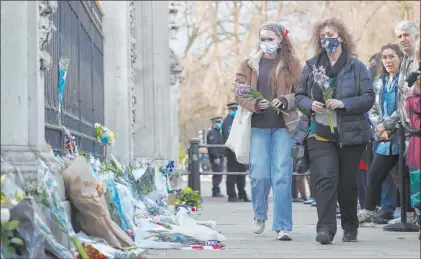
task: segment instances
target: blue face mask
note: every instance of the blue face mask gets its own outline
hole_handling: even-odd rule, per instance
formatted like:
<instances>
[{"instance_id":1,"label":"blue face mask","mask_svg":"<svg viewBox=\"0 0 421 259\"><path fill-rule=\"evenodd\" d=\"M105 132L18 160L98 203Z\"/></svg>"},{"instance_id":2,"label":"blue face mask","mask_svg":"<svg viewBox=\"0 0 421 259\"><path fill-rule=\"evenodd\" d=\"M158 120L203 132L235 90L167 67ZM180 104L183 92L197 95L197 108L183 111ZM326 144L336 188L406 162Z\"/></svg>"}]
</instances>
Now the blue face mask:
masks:
<instances>
[{"instance_id":1,"label":"blue face mask","mask_svg":"<svg viewBox=\"0 0 421 259\"><path fill-rule=\"evenodd\" d=\"M217 129L220 130L222 129L222 123L218 123L216 126Z\"/></svg>"},{"instance_id":2,"label":"blue face mask","mask_svg":"<svg viewBox=\"0 0 421 259\"><path fill-rule=\"evenodd\" d=\"M336 50L336 49L340 44L340 40L339 42L338 38L323 38L321 42L322 46L326 51L326 52L330 54L331 53Z\"/></svg>"},{"instance_id":3,"label":"blue face mask","mask_svg":"<svg viewBox=\"0 0 421 259\"><path fill-rule=\"evenodd\" d=\"M235 110L234 110L230 112L230 116L233 117L235 117L237 111Z\"/></svg>"}]
</instances>

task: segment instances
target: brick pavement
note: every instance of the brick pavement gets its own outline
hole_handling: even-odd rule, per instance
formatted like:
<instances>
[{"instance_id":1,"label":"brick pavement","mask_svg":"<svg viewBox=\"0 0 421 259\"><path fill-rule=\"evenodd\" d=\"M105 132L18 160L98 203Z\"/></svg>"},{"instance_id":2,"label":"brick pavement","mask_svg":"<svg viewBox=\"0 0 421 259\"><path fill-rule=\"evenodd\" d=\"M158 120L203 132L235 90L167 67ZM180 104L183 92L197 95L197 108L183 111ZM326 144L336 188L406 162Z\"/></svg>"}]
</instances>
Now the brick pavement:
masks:
<instances>
[{"instance_id":1,"label":"brick pavement","mask_svg":"<svg viewBox=\"0 0 421 259\"><path fill-rule=\"evenodd\" d=\"M294 203L293 208L294 225L292 242L286 242L275 240L275 234L271 231L272 203L269 208L269 219L265 232L261 235L254 235L251 230L251 223L253 216L252 208L250 203L227 203L225 198L210 198L210 182L202 179L202 191L204 198L204 208L199 220L215 220L217 224L217 230L224 234L226 238L226 249L222 251L207 250L201 251L182 250L150 251L147 257L152 258L420 258L420 243L417 239L417 233L406 233L384 232L381 227L367 228L360 228L359 242L353 243L345 243L341 242L342 231L340 229L332 244L334 245L322 246L315 241L316 209L300 203Z\"/></svg>"}]
</instances>

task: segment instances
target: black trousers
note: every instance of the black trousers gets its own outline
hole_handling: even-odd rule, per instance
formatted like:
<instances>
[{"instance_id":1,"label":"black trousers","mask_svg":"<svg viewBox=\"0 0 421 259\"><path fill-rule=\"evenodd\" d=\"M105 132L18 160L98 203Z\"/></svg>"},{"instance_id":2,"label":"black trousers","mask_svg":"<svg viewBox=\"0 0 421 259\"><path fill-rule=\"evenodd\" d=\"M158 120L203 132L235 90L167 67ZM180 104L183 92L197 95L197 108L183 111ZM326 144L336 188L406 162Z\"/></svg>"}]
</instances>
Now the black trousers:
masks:
<instances>
[{"instance_id":1,"label":"black trousers","mask_svg":"<svg viewBox=\"0 0 421 259\"><path fill-rule=\"evenodd\" d=\"M376 207L377 203L380 199L382 187L382 185L385 180L394 166L398 163L399 155L382 155L375 153L372 163L367 173L367 184L365 196L364 208L367 210L374 211Z\"/></svg>"},{"instance_id":2,"label":"black trousers","mask_svg":"<svg viewBox=\"0 0 421 259\"><path fill-rule=\"evenodd\" d=\"M365 209L372 211L375 209L377 203L380 199L382 187L382 185L392 169L398 164L399 160L399 155L382 155L376 153L373 159L373 161L368 171L367 176L367 185L364 205ZM404 194L407 196L406 200L410 201L410 191ZM408 212L413 212L409 205L408 208L401 208ZM409 174L407 167L404 173ZM398 196L398 207L400 204L400 200ZM405 184L409 186L408 180Z\"/></svg>"},{"instance_id":3,"label":"black trousers","mask_svg":"<svg viewBox=\"0 0 421 259\"><path fill-rule=\"evenodd\" d=\"M224 175L213 175L212 178L212 192L216 194L221 192L219 186L222 180L223 176ZM211 163L211 167L213 172L223 172L224 158L225 157L220 157L220 161L219 165L218 165L212 161Z\"/></svg>"},{"instance_id":4,"label":"black trousers","mask_svg":"<svg viewBox=\"0 0 421 259\"><path fill-rule=\"evenodd\" d=\"M359 168L359 161L365 148L365 144L360 145L346 146L339 148L336 143L319 141L314 138L309 138L306 142L309 157L311 180L314 184L315 188L315 198L317 202L317 210L318 216L317 231L328 231L334 236L337 230L336 209L337 202L339 202L341 217L341 225L343 230L349 232L353 232L357 231L359 225L357 213L357 201L358 193L356 180Z\"/></svg>"},{"instance_id":5,"label":"black trousers","mask_svg":"<svg viewBox=\"0 0 421 259\"><path fill-rule=\"evenodd\" d=\"M247 195L245 191L246 179L246 175L227 175L226 184L227 191L227 195L230 197L237 197L237 195L235 189L235 185L237 185L238 195L239 199L247 198ZM227 156L227 172L246 172L246 166L242 164L237 162L235 156Z\"/></svg>"}]
</instances>

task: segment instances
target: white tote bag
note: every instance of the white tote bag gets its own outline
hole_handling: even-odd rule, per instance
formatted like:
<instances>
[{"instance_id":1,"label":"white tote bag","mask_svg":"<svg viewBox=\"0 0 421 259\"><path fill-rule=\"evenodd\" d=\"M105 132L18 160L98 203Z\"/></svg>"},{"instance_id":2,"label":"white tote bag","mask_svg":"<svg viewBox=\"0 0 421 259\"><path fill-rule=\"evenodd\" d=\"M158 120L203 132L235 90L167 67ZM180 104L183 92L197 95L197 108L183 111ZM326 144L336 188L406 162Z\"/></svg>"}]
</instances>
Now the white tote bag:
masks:
<instances>
[{"instance_id":1,"label":"white tote bag","mask_svg":"<svg viewBox=\"0 0 421 259\"><path fill-rule=\"evenodd\" d=\"M225 145L231 150L235 153L238 162L244 164L249 164L250 143L251 135L251 119L252 113L243 107L239 106L235 117L234 118L230 133Z\"/></svg>"}]
</instances>

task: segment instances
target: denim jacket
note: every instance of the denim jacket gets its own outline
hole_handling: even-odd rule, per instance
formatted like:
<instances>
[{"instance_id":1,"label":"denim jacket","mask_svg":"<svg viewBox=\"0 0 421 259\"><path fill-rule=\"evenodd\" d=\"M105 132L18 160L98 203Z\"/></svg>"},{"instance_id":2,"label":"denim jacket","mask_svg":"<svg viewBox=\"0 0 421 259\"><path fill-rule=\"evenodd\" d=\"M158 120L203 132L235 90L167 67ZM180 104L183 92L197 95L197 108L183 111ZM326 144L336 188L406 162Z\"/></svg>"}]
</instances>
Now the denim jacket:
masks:
<instances>
[{"instance_id":1,"label":"denim jacket","mask_svg":"<svg viewBox=\"0 0 421 259\"><path fill-rule=\"evenodd\" d=\"M400 120L400 117L398 111L398 98L397 94L398 88L398 83L399 73L393 77L391 84L387 83L388 77L386 74L376 78L373 84L374 88L376 94L375 103L372 108L369 112L369 116L370 120L374 126L376 126L382 123L387 130L392 131L392 135L390 137L390 141L377 141L375 149L377 153L384 155L388 155L392 154L394 155L398 154L398 139L396 131L396 127ZM392 88L388 91L385 91L385 87L389 87ZM392 107L393 111L387 111ZM389 102L394 101L394 104ZM390 153L390 148L393 153Z\"/></svg>"}]
</instances>

